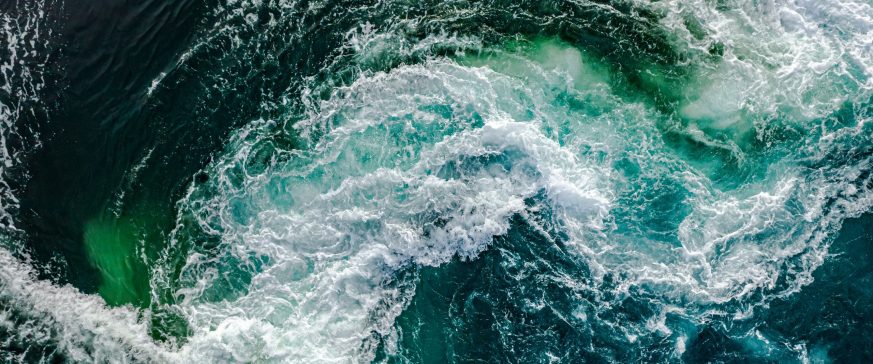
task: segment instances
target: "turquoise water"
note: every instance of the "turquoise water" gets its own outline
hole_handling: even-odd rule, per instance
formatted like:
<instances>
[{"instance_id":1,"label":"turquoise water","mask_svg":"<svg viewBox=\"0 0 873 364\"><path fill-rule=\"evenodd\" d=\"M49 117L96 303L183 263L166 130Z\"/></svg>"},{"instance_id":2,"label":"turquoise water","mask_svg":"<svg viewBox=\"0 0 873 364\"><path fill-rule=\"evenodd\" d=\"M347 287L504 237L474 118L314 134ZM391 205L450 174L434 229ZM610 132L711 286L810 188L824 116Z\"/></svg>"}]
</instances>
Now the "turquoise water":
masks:
<instances>
[{"instance_id":1,"label":"turquoise water","mask_svg":"<svg viewBox=\"0 0 873 364\"><path fill-rule=\"evenodd\" d=\"M870 360L869 265L873 176L873 5L863 1L579 1L553 2L147 1L137 4L102 0L83 5L45 0L0 5L2 157L0 192L0 359L11 362L459 362L862 362Z\"/></svg>"}]
</instances>

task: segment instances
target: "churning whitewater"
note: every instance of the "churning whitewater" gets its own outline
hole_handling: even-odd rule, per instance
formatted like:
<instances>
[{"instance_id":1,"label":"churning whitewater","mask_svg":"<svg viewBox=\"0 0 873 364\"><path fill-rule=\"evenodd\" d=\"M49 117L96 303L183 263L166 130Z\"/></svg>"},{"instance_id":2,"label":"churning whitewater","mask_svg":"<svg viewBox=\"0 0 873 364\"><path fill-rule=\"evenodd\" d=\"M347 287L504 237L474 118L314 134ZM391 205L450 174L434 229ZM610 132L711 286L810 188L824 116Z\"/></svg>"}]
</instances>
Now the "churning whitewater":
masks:
<instances>
[{"instance_id":1,"label":"churning whitewater","mask_svg":"<svg viewBox=\"0 0 873 364\"><path fill-rule=\"evenodd\" d=\"M278 0L148 1L133 9L108 0L81 11L72 2L15 0L0 7L0 157L0 359L6 362L307 363L394 362L855 362L873 358L871 348L843 349L870 343L869 290L843 290L842 285L871 278L862 265L873 238L868 216L873 204L873 6L867 0L675 1L292 1ZM848 308L805 300L811 292L856 303ZM842 266L852 270L850 278L829 281ZM866 229L858 238L848 238L846 224ZM112 9L101 22L90 20L101 8Z\"/></svg>"}]
</instances>

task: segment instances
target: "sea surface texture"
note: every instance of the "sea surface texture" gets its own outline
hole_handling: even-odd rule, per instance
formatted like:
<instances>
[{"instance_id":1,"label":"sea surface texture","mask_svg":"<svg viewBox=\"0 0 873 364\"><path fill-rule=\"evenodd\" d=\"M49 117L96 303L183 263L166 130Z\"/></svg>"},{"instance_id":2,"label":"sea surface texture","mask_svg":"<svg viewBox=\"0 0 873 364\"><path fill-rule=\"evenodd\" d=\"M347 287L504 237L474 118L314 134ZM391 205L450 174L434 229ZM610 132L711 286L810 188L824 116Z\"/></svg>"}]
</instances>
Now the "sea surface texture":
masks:
<instances>
[{"instance_id":1,"label":"sea surface texture","mask_svg":"<svg viewBox=\"0 0 873 364\"><path fill-rule=\"evenodd\" d=\"M0 0L0 363L871 363L873 358L873 5L870 0L141 0Z\"/></svg>"}]
</instances>

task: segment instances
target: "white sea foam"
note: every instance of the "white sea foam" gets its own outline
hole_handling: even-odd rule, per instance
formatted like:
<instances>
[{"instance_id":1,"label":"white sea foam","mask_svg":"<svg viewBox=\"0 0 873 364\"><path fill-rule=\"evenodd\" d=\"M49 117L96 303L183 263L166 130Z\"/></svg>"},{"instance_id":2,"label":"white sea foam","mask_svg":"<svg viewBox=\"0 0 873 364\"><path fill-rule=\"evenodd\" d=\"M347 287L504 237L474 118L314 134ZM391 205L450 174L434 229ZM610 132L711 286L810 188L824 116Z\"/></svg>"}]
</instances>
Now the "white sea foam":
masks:
<instances>
[{"instance_id":1,"label":"white sea foam","mask_svg":"<svg viewBox=\"0 0 873 364\"><path fill-rule=\"evenodd\" d=\"M35 110L41 103L40 98L45 82L43 73L48 61L48 55L36 51L41 48L46 48L52 33L48 15L44 9L47 3L51 6L52 0L25 1L15 0L16 5L8 13L0 12L0 35L6 56L0 62L0 93L4 94L0 102L0 229L14 229L13 215L19 203L10 182L14 168L21 164L24 155L39 147L41 143L36 125L26 124L21 121L29 114L35 117ZM26 147L19 145L10 145L10 139L20 139L19 143L30 143ZM14 177L20 179L26 177L19 175Z\"/></svg>"},{"instance_id":2,"label":"white sea foam","mask_svg":"<svg viewBox=\"0 0 873 364\"><path fill-rule=\"evenodd\" d=\"M811 279L811 272L824 261L830 240L843 219L865 212L873 205L868 156L817 174L799 163L825 159L847 141L869 141L860 125L825 131L826 138L803 143L821 153L808 153L805 160L785 158L770 162L770 174L740 187L723 191L661 140L656 121L667 117L650 107L612 95L607 77L585 53L556 42L545 42L526 54L496 52L485 58L432 59L416 65L402 65L387 72L362 72L354 84L336 88L326 100L306 97L307 118L293 125L303 147L293 151L274 137L284 120L259 120L237 132L226 149L206 170L210 182L192 186L179 205L180 215L167 254L186 253L185 265L178 274L170 267L156 267L155 290L172 289L194 334L180 349L154 345L136 311L126 307L106 309L100 299L33 279L27 267L0 250L0 298L37 318L32 324L73 358L98 361L124 357L160 361L357 362L372 358L373 348L363 343L374 333L387 334L412 293L411 287L392 281L399 270L415 265L438 266L455 257L474 259L499 235L506 233L513 214L529 214L529 199L542 198L555 211L555 223L567 236L567 245L588 263L596 281L617 276L618 293L642 290L662 299L660 310L638 327L621 327L631 343L648 334L674 338L676 356L685 352L689 333L668 324L668 315L683 315L692 321L729 313L740 319L761 301L793 292ZM856 2L757 2L718 11L705 1L691 5L670 1L644 4L664 11L663 25L677 35L677 42L704 53L721 41L725 55L720 61L702 61L679 116L689 120L687 134L704 145L742 155L745 146L734 140L717 140L706 133L716 129L737 135L767 128L768 115L776 114L805 129L846 102L870 97L870 5ZM617 198L644 193L659 186L631 185L614 163L630 159L650 182L679 185L689 209L676 230L676 242L625 236L614 224ZM350 46L363 64L395 51L407 55L441 45L478 48L478 40L440 34L419 45L391 49L396 34L380 34L366 25L347 34ZM706 34L698 39L688 28L688 16L698 21ZM570 108L556 100L567 95L585 106ZM821 28L825 21L851 31L840 33ZM205 236L220 242L215 246L197 248ZM723 307L730 301L742 302L739 308ZM578 311L588 321L602 318Z\"/></svg>"},{"instance_id":3,"label":"white sea foam","mask_svg":"<svg viewBox=\"0 0 873 364\"><path fill-rule=\"evenodd\" d=\"M230 158L224 159L212 170L220 184L204 202L195 194L189 196L189 205L206 231L220 232L229 253L242 261L253 255L269 255L272 266L295 272L293 284L267 271L258 274L242 298L218 304L197 302L202 289L182 291L196 327L219 327L195 335L195 342L214 347L236 329L245 337L258 337L267 330L275 341L258 343L265 351L246 350L243 358L305 358L341 362L350 355L368 355L349 343L363 341L371 331L386 330L385 321L370 317L386 296L397 298L391 313L402 308L404 293L382 286L394 272L408 264L439 265L455 255L471 259L487 247L493 237L506 232L510 216L526 211L524 200L544 191L571 245L587 258L597 277L620 271L619 287L643 287L686 309L669 305L666 312L713 315L710 305L743 299L759 291L790 292L808 281L810 272L822 262L830 235L847 214L807 211L828 196L807 200L805 192L833 186L807 177L789 163L776 163L780 176L735 190L722 192L657 138L656 112L611 96L592 66L577 50L548 43L538 48L550 62L543 63L512 55L466 65L434 60L418 66L402 66L390 72L366 75L319 105L312 118L295 125L311 149L293 155L290 161L251 173L246 169L261 137L252 129L239 135ZM687 188L692 212L679 224L679 248L665 250L659 242L634 243L608 229L604 219L615 195L621 192L609 163L621 156L631 156L653 176L669 175ZM556 93L582 93L606 112L595 118L554 104ZM195 259L187 267L193 271L210 271L197 286L209 286L225 272L214 261ZM789 288L775 289L778 278L788 276ZM238 308L259 314L238 317ZM743 316L755 301L733 313ZM798 215L813 214L805 223L798 223ZM593 158L592 150L606 154L606 159ZM286 311L276 316L276 299ZM257 320L265 315L281 320ZM269 129L268 121L254 126ZM444 106L440 112L426 106ZM673 335L670 329L654 331ZM271 345L285 349L270 352ZM572 129L565 134L549 131ZM627 335L647 334L632 330Z\"/></svg>"},{"instance_id":4,"label":"white sea foam","mask_svg":"<svg viewBox=\"0 0 873 364\"><path fill-rule=\"evenodd\" d=\"M666 16L660 22L677 37L677 45L698 60L706 59L714 49L721 49L723 54L714 61L703 61L694 81L685 92L689 100L681 109L682 116L706 122L707 127L718 129L732 128L733 134L741 138L745 131L757 130L760 135L773 128L775 121L805 123L829 114L844 102L864 102L873 88L873 17L873 8L868 2L851 0L811 1L738 1L716 6L704 1L673 1L657 2L639 1L641 6L652 7Z\"/></svg>"},{"instance_id":5,"label":"white sea foam","mask_svg":"<svg viewBox=\"0 0 873 364\"><path fill-rule=\"evenodd\" d=\"M334 98L322 103L318 117L299 124L312 143L311 150L299 153L286 163L271 165L268 172L248 175L242 184L231 181L227 172L246 165L256 145L246 140L236 140L232 156L214 166L219 193L202 202L194 192L186 203L209 231L221 231L227 252L243 260L251 256L269 255L270 267L256 275L246 293L238 299L216 303L202 302L200 290L183 290L185 312L199 330L193 336L190 352L216 359L228 354L242 360L294 358L305 361L347 361L350 355L372 355L356 351L371 331L389 330L391 320L374 319L370 316L389 297L390 312L400 312L404 293L384 285L396 271L411 264L440 265L455 256L474 259L495 237L508 231L510 216L525 210L525 199L543 192L562 209L572 212L579 222L597 230L610 200L601 191L597 167L543 134L541 120L521 122L516 114L524 111L517 90L535 100L542 99L519 81L484 68L464 67L449 61L433 61L361 78L351 86L336 91ZM185 269L193 271L236 269L214 265L214 261L195 259ZM237 347L224 341L242 336L256 342ZM200 276L207 280L222 279L220 273ZM273 195L268 186L281 186L280 195ZM533 105L550 105L544 100Z\"/></svg>"},{"instance_id":6,"label":"white sea foam","mask_svg":"<svg viewBox=\"0 0 873 364\"><path fill-rule=\"evenodd\" d=\"M148 334L148 328L140 313L127 307L109 309L100 296L83 294L71 286L57 286L48 281L36 279L36 273L28 263L20 260L27 257L13 223L13 216L18 208L18 200L8 180L26 180L26 172L20 168L26 156L42 146L37 126L23 120L38 120L37 110L45 107L41 99L46 86L45 73L50 60L48 49L53 36L51 10L59 3L49 0L15 1L9 13L0 12L0 43L5 47L4 58L0 60L0 91L3 95L0 105L0 208L0 329L4 334L0 343L0 360L7 362L25 362L37 359L49 362L56 350L71 361L88 362L170 361L169 351L158 347ZM11 138L22 144L10 145ZM25 349L21 351L7 350L15 347Z\"/></svg>"},{"instance_id":7,"label":"white sea foam","mask_svg":"<svg viewBox=\"0 0 873 364\"><path fill-rule=\"evenodd\" d=\"M20 346L43 345L55 347L69 359L76 362L131 361L155 361L170 362L172 357L170 352L158 346L148 335L148 327L137 312L128 307L108 308L99 296L83 294L72 286L57 286L48 281L36 280L32 268L21 262L4 249L0 249L0 305L4 319L0 325L10 325L4 328L14 333L13 337L4 338ZM17 361L13 354L0 352L0 357L4 360ZM12 322L17 318L21 323Z\"/></svg>"},{"instance_id":8,"label":"white sea foam","mask_svg":"<svg viewBox=\"0 0 873 364\"><path fill-rule=\"evenodd\" d=\"M687 134L705 144L710 141L696 125L705 125L708 129L728 130L737 138L755 130L758 140L765 140L772 129L787 123L806 130L817 128L818 120L828 116L846 103L863 104L869 101L873 84L873 64L871 60L873 7L862 1L801 1L731 2L720 8L701 2L668 1L642 4L660 10L665 16L661 21L691 53L704 59L714 45L723 45L724 56L713 62L702 62L695 81L687 90L690 101L681 110L681 116L699 121L688 125ZM726 300L762 287L773 287L783 271L785 262L803 255L800 271L811 272L822 260L826 250L826 238L843 218L856 215L870 207L866 190L857 195L857 178L848 177L843 184L822 176L809 177L790 162L773 164L768 182L746 186L738 191L725 193L716 191L694 197L695 210L682 224L680 231L684 254L702 259L699 273L686 272L685 276L706 284L705 294L717 300ZM810 139L808 146L824 153L834 147L827 135L821 143ZM845 208L827 212L816 206L836 199L844 201ZM858 174L867 168L862 162L841 166L840 173ZM857 133L859 129L848 128L822 132L840 134ZM649 279L660 280L670 276L654 269ZM733 154L741 156L743 147L728 142ZM769 236L777 231L786 236Z\"/></svg>"}]
</instances>

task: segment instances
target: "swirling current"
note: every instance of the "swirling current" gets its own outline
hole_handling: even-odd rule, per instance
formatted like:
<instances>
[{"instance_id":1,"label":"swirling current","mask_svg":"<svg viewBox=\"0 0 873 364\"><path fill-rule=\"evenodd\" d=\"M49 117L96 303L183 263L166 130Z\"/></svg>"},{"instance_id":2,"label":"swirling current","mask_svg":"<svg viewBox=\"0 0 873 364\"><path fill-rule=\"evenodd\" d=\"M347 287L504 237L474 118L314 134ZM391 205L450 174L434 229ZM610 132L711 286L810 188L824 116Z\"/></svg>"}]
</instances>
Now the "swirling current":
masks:
<instances>
[{"instance_id":1,"label":"swirling current","mask_svg":"<svg viewBox=\"0 0 873 364\"><path fill-rule=\"evenodd\" d=\"M868 0L575 0L504 1L308 0L1 0L0 15L0 361L15 363L597 363L872 362L873 356L873 4Z\"/></svg>"}]
</instances>

